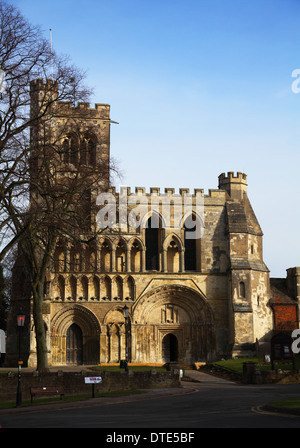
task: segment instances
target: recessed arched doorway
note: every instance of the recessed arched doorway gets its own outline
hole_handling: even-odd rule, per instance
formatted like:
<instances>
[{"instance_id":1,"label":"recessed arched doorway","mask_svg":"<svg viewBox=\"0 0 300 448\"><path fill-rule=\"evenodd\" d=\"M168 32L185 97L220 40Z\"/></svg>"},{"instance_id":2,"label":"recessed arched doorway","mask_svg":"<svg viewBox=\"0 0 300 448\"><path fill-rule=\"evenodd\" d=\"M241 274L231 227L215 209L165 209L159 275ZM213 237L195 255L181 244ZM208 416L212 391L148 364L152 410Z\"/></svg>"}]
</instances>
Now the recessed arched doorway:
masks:
<instances>
[{"instance_id":1,"label":"recessed arched doorway","mask_svg":"<svg viewBox=\"0 0 300 448\"><path fill-rule=\"evenodd\" d=\"M170 284L156 287L151 289L139 298L132 307L132 320L133 324L131 328L132 348L132 362L153 363L169 362L170 357L185 365L190 365L197 361L211 362L215 357L216 340L214 314L204 295L188 287Z\"/></svg>"},{"instance_id":2,"label":"recessed arched doorway","mask_svg":"<svg viewBox=\"0 0 300 448\"><path fill-rule=\"evenodd\" d=\"M82 357L83 339L82 332L79 326L73 323L67 330L66 339L66 364L73 364L82 365Z\"/></svg>"},{"instance_id":3,"label":"recessed arched doorway","mask_svg":"<svg viewBox=\"0 0 300 448\"><path fill-rule=\"evenodd\" d=\"M163 362L174 362L178 361L178 342L177 338L174 334L170 333L165 336L164 337L162 341L162 356Z\"/></svg>"}]
</instances>

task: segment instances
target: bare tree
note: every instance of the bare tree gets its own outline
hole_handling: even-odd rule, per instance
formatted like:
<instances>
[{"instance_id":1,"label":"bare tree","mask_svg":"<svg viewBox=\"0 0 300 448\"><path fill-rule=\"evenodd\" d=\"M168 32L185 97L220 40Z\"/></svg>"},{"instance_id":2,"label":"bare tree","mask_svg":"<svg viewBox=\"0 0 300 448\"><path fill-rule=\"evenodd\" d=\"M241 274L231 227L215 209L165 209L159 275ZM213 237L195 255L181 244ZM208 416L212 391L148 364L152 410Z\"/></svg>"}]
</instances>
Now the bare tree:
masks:
<instances>
[{"instance_id":1,"label":"bare tree","mask_svg":"<svg viewBox=\"0 0 300 448\"><path fill-rule=\"evenodd\" d=\"M92 92L83 85L85 74L77 68L69 64L67 57L60 57L51 51L50 45L44 38L39 28L30 24L15 7L0 0L0 56L1 92L0 111L0 222L1 242L0 261L22 235L25 228L22 221L24 210L28 196L24 198L24 188L28 188L28 162L30 150L29 137L29 128L46 116L51 119L49 112L54 101L85 101ZM42 92L35 108L30 109L31 97L30 84L33 79L40 78L49 79L53 72L53 79Z\"/></svg>"},{"instance_id":2,"label":"bare tree","mask_svg":"<svg viewBox=\"0 0 300 448\"><path fill-rule=\"evenodd\" d=\"M37 367L39 371L47 370L48 366L45 331L42 308L47 272L53 259L56 245L60 237L80 240L87 244L95 235L96 231L91 222L91 201L89 195L100 188L107 188L109 171L108 160L97 160L97 163L86 163L78 145L67 156L72 159L66 160L63 137L69 129L82 142L82 127L79 120L74 120L72 116L59 125L57 119L64 102L86 101L91 92L83 85L84 73L68 63L67 58L53 54L48 43L43 37L40 29L29 24L16 8L0 0L0 66L3 80L0 107L0 262L17 242L30 280L37 345Z\"/></svg>"}]
</instances>

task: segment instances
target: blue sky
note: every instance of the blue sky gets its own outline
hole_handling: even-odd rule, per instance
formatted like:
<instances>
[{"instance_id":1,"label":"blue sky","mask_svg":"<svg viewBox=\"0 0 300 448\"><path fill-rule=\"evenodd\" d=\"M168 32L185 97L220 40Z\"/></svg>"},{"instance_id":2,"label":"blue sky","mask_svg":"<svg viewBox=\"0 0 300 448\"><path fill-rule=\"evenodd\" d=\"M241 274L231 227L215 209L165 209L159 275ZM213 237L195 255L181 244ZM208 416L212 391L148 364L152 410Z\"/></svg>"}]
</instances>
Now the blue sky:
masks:
<instances>
[{"instance_id":1,"label":"blue sky","mask_svg":"<svg viewBox=\"0 0 300 448\"><path fill-rule=\"evenodd\" d=\"M87 71L87 83L95 89L92 101L111 104L111 118L119 123L111 128L111 155L118 160L124 179L115 181L116 185L139 186L204 188L205 192L218 187L218 176L224 171L242 171L248 175L248 195L264 232L264 259L273 277L285 277L287 268L300 265L299 211L300 185L299 179L300 109L300 95L292 91L292 72L300 67L300 0L86 0L11 0L33 24L39 24L48 38L52 27L53 46L58 53L68 54L76 65Z\"/></svg>"}]
</instances>

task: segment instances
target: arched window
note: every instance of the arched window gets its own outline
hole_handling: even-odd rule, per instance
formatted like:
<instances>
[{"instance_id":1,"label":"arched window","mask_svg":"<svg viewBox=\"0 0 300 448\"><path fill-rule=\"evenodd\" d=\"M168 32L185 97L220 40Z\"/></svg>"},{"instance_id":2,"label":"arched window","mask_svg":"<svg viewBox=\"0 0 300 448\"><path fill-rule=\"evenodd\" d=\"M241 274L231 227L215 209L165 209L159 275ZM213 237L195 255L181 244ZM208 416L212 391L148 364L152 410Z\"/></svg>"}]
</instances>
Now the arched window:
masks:
<instances>
[{"instance_id":1,"label":"arched window","mask_svg":"<svg viewBox=\"0 0 300 448\"><path fill-rule=\"evenodd\" d=\"M92 247L87 247L85 251L85 266L84 266L86 271L95 271L97 267L96 256L96 250Z\"/></svg>"},{"instance_id":2,"label":"arched window","mask_svg":"<svg viewBox=\"0 0 300 448\"><path fill-rule=\"evenodd\" d=\"M239 296L242 298L246 298L246 289L245 284L242 280L239 284Z\"/></svg>"},{"instance_id":3,"label":"arched window","mask_svg":"<svg viewBox=\"0 0 300 448\"><path fill-rule=\"evenodd\" d=\"M116 298L120 300L123 300L123 281L120 276L115 279L116 293Z\"/></svg>"},{"instance_id":4,"label":"arched window","mask_svg":"<svg viewBox=\"0 0 300 448\"><path fill-rule=\"evenodd\" d=\"M103 272L109 272L111 268L111 249L109 243L106 241L104 241L101 246L100 255L100 270Z\"/></svg>"},{"instance_id":5,"label":"arched window","mask_svg":"<svg viewBox=\"0 0 300 448\"><path fill-rule=\"evenodd\" d=\"M76 277L72 276L70 279L70 283L71 297L74 300L78 299L77 298L77 281Z\"/></svg>"},{"instance_id":6,"label":"arched window","mask_svg":"<svg viewBox=\"0 0 300 448\"><path fill-rule=\"evenodd\" d=\"M106 276L102 281L103 287L103 299L111 300L111 281L110 277Z\"/></svg>"},{"instance_id":7,"label":"arched window","mask_svg":"<svg viewBox=\"0 0 300 448\"><path fill-rule=\"evenodd\" d=\"M82 262L81 252L79 249L79 247L72 247L70 253L70 271L79 272L80 272L82 268L82 265L81 260Z\"/></svg>"},{"instance_id":8,"label":"arched window","mask_svg":"<svg viewBox=\"0 0 300 448\"><path fill-rule=\"evenodd\" d=\"M63 140L62 147L62 161L65 163L69 163L78 168L78 164L83 165L96 166L96 152L97 140L95 136L86 135L81 139L80 144L75 135L70 134Z\"/></svg>"},{"instance_id":9,"label":"arched window","mask_svg":"<svg viewBox=\"0 0 300 448\"><path fill-rule=\"evenodd\" d=\"M153 215L148 219L145 231L146 253L146 270L159 270L159 256L160 250L159 252L159 247L161 232L161 221L157 215Z\"/></svg>"},{"instance_id":10,"label":"arched window","mask_svg":"<svg viewBox=\"0 0 300 448\"><path fill-rule=\"evenodd\" d=\"M114 280L114 298L118 300L123 300L123 281L121 277L117 276Z\"/></svg>"},{"instance_id":11,"label":"arched window","mask_svg":"<svg viewBox=\"0 0 300 448\"><path fill-rule=\"evenodd\" d=\"M99 299L100 297L100 281L98 277L96 276L94 276L93 279L93 286L94 292L93 290L93 295L95 299Z\"/></svg>"},{"instance_id":12,"label":"arched window","mask_svg":"<svg viewBox=\"0 0 300 448\"><path fill-rule=\"evenodd\" d=\"M77 167L78 165L78 157L79 153L78 149L78 145L75 138L73 137L71 137L70 141L69 145L70 143L69 152L70 150L69 162L75 166L73 167Z\"/></svg>"},{"instance_id":13,"label":"arched window","mask_svg":"<svg viewBox=\"0 0 300 448\"><path fill-rule=\"evenodd\" d=\"M65 298L65 280L63 276L59 276L58 279L58 288L59 298L62 300L66 299Z\"/></svg>"},{"instance_id":14,"label":"arched window","mask_svg":"<svg viewBox=\"0 0 300 448\"><path fill-rule=\"evenodd\" d=\"M81 164L86 165L87 163L87 142L85 138L83 138L80 145L80 162Z\"/></svg>"},{"instance_id":15,"label":"arched window","mask_svg":"<svg viewBox=\"0 0 300 448\"><path fill-rule=\"evenodd\" d=\"M179 272L179 263L180 265L179 258L179 249L175 241L171 240L169 246L168 244L167 253L167 271L170 272Z\"/></svg>"},{"instance_id":16,"label":"arched window","mask_svg":"<svg viewBox=\"0 0 300 448\"><path fill-rule=\"evenodd\" d=\"M120 240L117 245L116 248L116 268L117 272L124 272L126 269L126 249L125 242L121 240Z\"/></svg>"},{"instance_id":17,"label":"arched window","mask_svg":"<svg viewBox=\"0 0 300 448\"><path fill-rule=\"evenodd\" d=\"M80 163L83 165L95 166L96 164L96 138L95 136L91 136L87 134L82 138L80 146Z\"/></svg>"},{"instance_id":18,"label":"arched window","mask_svg":"<svg viewBox=\"0 0 300 448\"><path fill-rule=\"evenodd\" d=\"M184 242L185 246L184 261L186 271L200 271L200 251L201 243L200 234L201 224L199 219L189 215L186 219L184 223Z\"/></svg>"},{"instance_id":19,"label":"arched window","mask_svg":"<svg viewBox=\"0 0 300 448\"><path fill-rule=\"evenodd\" d=\"M65 249L64 247L60 242L55 249L54 257L54 261L55 271L58 272L65 272L66 268L65 257Z\"/></svg>"},{"instance_id":20,"label":"arched window","mask_svg":"<svg viewBox=\"0 0 300 448\"><path fill-rule=\"evenodd\" d=\"M126 279L125 288L125 300L134 300L134 294L135 296L134 289L134 281L132 277L130 276Z\"/></svg>"},{"instance_id":21,"label":"arched window","mask_svg":"<svg viewBox=\"0 0 300 448\"><path fill-rule=\"evenodd\" d=\"M88 298L89 293L88 289L88 280L86 276L83 276L81 280L81 290L83 299L87 300Z\"/></svg>"},{"instance_id":22,"label":"arched window","mask_svg":"<svg viewBox=\"0 0 300 448\"><path fill-rule=\"evenodd\" d=\"M64 163L69 163L69 145L70 143L68 138L65 138L63 142L63 156L62 158Z\"/></svg>"},{"instance_id":23,"label":"arched window","mask_svg":"<svg viewBox=\"0 0 300 448\"><path fill-rule=\"evenodd\" d=\"M139 272L141 271L142 263L142 258L141 260L142 254L142 249L140 244L136 241L135 240L131 246L130 263L131 261L131 271L134 272Z\"/></svg>"},{"instance_id":24,"label":"arched window","mask_svg":"<svg viewBox=\"0 0 300 448\"><path fill-rule=\"evenodd\" d=\"M93 140L95 139L89 139L88 144L88 164L91 166L95 166L96 164L96 142Z\"/></svg>"}]
</instances>

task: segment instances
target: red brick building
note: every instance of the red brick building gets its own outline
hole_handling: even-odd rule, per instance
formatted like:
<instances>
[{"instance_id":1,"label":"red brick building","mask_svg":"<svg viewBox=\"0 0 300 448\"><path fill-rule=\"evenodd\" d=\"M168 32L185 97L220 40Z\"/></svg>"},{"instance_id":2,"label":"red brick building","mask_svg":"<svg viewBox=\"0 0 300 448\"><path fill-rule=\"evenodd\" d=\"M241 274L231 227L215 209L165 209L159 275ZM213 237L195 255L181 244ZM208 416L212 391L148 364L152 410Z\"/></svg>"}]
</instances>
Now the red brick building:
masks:
<instances>
[{"instance_id":1,"label":"red brick building","mask_svg":"<svg viewBox=\"0 0 300 448\"><path fill-rule=\"evenodd\" d=\"M292 268L287 270L287 279L276 278L270 279L270 301L269 303L273 311L273 334L271 340L271 351L273 359L290 359L294 357L291 347L292 345L292 331L299 328L298 295L299 291L298 290L299 268Z\"/></svg>"},{"instance_id":2,"label":"red brick building","mask_svg":"<svg viewBox=\"0 0 300 448\"><path fill-rule=\"evenodd\" d=\"M273 309L274 323L274 332L285 331L292 332L293 330L298 328L298 304L296 298L290 295L287 287L287 283L286 279L271 279L270 292L270 305Z\"/></svg>"}]
</instances>

